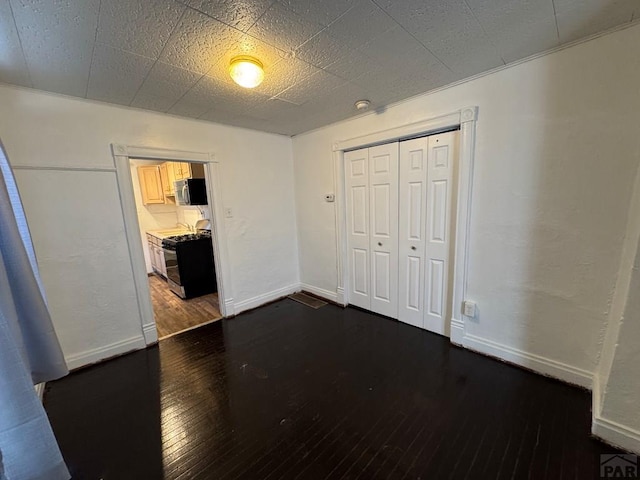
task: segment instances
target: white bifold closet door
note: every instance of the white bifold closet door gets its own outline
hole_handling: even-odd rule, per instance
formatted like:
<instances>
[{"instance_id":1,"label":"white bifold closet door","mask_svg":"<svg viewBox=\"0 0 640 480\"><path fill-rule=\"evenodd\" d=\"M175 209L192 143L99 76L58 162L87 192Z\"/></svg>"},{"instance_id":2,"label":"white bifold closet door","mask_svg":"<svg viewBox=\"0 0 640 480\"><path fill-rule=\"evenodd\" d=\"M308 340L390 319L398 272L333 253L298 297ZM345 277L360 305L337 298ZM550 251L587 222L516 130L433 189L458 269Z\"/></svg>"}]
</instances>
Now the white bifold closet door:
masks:
<instances>
[{"instance_id":1,"label":"white bifold closet door","mask_svg":"<svg viewBox=\"0 0 640 480\"><path fill-rule=\"evenodd\" d=\"M441 134L400 142L399 225L399 305L398 320L441 334L446 334L446 319L451 313L447 311L449 259L449 253L452 242L450 235L453 193L453 180L457 132L449 132Z\"/></svg>"},{"instance_id":2,"label":"white bifold closet door","mask_svg":"<svg viewBox=\"0 0 640 480\"><path fill-rule=\"evenodd\" d=\"M345 153L345 172L347 203L348 259L350 272L349 291L349 303L397 319L398 309L398 292L397 288L398 268L398 142Z\"/></svg>"}]
</instances>

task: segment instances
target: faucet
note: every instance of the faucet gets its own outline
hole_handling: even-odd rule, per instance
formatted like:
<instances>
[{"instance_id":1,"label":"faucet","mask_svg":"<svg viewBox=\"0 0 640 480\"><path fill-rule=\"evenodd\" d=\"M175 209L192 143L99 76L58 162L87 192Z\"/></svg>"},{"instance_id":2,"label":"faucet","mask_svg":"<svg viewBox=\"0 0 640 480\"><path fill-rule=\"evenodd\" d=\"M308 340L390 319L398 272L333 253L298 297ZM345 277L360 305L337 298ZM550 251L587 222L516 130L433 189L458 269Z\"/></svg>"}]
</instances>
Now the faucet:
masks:
<instances>
[{"instance_id":1,"label":"faucet","mask_svg":"<svg viewBox=\"0 0 640 480\"><path fill-rule=\"evenodd\" d=\"M188 224L182 223L177 223L178 226L182 226L186 228L187 230L191 232L193 231L193 227Z\"/></svg>"}]
</instances>

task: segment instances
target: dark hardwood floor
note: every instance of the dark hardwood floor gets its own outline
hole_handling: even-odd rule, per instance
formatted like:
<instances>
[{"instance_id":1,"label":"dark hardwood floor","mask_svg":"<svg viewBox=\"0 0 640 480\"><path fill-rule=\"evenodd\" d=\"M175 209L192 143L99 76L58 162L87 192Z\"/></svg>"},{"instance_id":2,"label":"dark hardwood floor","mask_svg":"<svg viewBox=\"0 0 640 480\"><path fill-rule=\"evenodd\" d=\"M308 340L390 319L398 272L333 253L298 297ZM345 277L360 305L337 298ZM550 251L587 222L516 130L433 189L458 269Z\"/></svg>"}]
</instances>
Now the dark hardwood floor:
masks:
<instances>
[{"instance_id":1,"label":"dark hardwood floor","mask_svg":"<svg viewBox=\"0 0 640 480\"><path fill-rule=\"evenodd\" d=\"M64 456L75 479L375 479L583 479L598 478L599 453L615 453L614 449L590 438L590 393L450 345L448 339L352 308L343 309L330 305L316 310L287 299L227 320L222 320L161 341L158 346L79 371L47 385L45 405Z\"/></svg>"},{"instance_id":2,"label":"dark hardwood floor","mask_svg":"<svg viewBox=\"0 0 640 480\"><path fill-rule=\"evenodd\" d=\"M181 299L170 290L165 280L154 274L149 276L149 282L154 313L159 339L203 324L223 317L220 313L217 293L209 294L186 300Z\"/></svg>"}]
</instances>

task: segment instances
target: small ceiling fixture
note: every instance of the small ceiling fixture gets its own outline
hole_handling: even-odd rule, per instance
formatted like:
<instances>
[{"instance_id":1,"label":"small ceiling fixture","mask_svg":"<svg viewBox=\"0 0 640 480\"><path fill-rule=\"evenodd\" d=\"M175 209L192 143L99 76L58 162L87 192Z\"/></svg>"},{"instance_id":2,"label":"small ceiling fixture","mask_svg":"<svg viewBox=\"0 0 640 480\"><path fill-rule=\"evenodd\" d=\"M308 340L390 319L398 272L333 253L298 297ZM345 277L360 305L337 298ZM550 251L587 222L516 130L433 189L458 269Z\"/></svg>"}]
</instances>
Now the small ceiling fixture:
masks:
<instances>
[{"instance_id":1,"label":"small ceiling fixture","mask_svg":"<svg viewBox=\"0 0 640 480\"><path fill-rule=\"evenodd\" d=\"M237 56L232 59L230 64L229 71L231 78L239 85L245 88L254 88L261 84L264 78L264 72L262 63L254 57L248 56Z\"/></svg>"},{"instance_id":2,"label":"small ceiling fixture","mask_svg":"<svg viewBox=\"0 0 640 480\"><path fill-rule=\"evenodd\" d=\"M355 106L357 110L364 110L368 109L370 105L370 101L365 99L363 99L355 102Z\"/></svg>"}]
</instances>

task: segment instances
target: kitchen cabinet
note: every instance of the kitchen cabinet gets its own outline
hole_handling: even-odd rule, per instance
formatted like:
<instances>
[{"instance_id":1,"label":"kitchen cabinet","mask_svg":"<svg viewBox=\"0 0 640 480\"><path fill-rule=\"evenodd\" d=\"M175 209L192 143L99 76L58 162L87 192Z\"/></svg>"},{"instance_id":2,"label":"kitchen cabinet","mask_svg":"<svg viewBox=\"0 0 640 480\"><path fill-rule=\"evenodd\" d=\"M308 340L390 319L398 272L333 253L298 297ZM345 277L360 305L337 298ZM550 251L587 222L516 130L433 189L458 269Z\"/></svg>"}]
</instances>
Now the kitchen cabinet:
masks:
<instances>
[{"instance_id":1,"label":"kitchen cabinet","mask_svg":"<svg viewBox=\"0 0 640 480\"><path fill-rule=\"evenodd\" d=\"M151 234L147 234L147 238L152 269L166 278L166 267L164 255L164 251L162 247L162 239Z\"/></svg>"},{"instance_id":2,"label":"kitchen cabinet","mask_svg":"<svg viewBox=\"0 0 640 480\"><path fill-rule=\"evenodd\" d=\"M190 178L205 178L204 171L204 164L193 164L181 162L165 162L159 166L159 171L161 186L161 188L165 197L175 197L174 181ZM165 203L175 203L174 198L168 199L165 198Z\"/></svg>"},{"instance_id":3,"label":"kitchen cabinet","mask_svg":"<svg viewBox=\"0 0 640 480\"><path fill-rule=\"evenodd\" d=\"M155 204L165 204L165 196L163 191L159 167L155 165L153 166L140 166L137 168L139 180L142 199L144 205Z\"/></svg>"}]
</instances>

